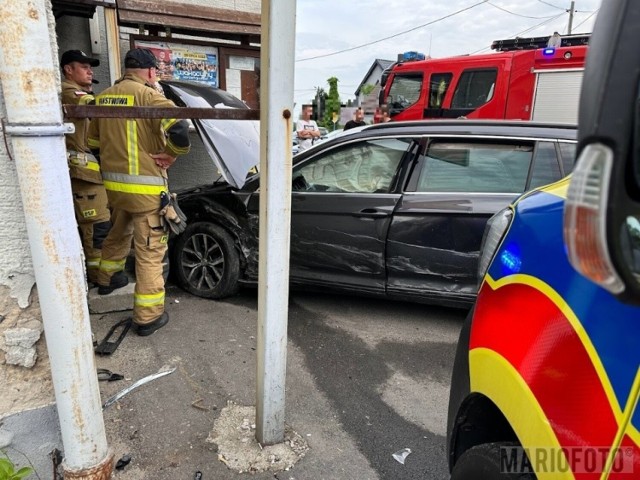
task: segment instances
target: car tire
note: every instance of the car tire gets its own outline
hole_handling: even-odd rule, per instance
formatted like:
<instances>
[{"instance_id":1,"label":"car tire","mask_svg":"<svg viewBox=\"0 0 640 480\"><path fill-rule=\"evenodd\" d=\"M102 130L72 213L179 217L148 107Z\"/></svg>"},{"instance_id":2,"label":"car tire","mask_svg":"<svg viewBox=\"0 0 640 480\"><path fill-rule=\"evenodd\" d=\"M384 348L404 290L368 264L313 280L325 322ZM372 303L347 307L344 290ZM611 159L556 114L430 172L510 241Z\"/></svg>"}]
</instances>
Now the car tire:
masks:
<instances>
[{"instance_id":1,"label":"car tire","mask_svg":"<svg viewBox=\"0 0 640 480\"><path fill-rule=\"evenodd\" d=\"M236 293L239 287L238 283L240 272L239 256L231 236L226 230L219 226L208 222L198 222L188 226L184 233L177 238L173 251L172 267L175 271L176 279L179 285L188 292L201 297L215 299L221 299Z\"/></svg>"},{"instance_id":2,"label":"car tire","mask_svg":"<svg viewBox=\"0 0 640 480\"><path fill-rule=\"evenodd\" d=\"M535 474L529 473L521 473L501 472L501 462L500 451L501 447L519 447L519 445L510 443L488 443L475 446L464 452L460 457L455 464L451 474L450 480L536 480Z\"/></svg>"}]
</instances>

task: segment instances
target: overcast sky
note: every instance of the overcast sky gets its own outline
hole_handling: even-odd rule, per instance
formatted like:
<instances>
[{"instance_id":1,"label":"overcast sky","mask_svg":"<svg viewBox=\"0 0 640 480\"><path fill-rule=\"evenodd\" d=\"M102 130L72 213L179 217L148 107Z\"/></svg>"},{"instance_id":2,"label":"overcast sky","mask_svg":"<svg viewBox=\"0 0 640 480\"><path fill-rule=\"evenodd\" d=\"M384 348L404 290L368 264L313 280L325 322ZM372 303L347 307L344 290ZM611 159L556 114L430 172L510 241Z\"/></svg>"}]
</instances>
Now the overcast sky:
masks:
<instances>
[{"instance_id":1,"label":"overcast sky","mask_svg":"<svg viewBox=\"0 0 640 480\"><path fill-rule=\"evenodd\" d=\"M298 111L302 103L308 103L314 95L317 86L329 89L326 79L334 76L339 79L339 91L342 101L355 98L354 93L375 59L395 60L399 52L418 51L435 57L492 52L489 48L493 40L521 37L547 36L556 31L566 35L568 29L570 0L316 0L297 0L294 102ZM572 33L590 33L602 0L576 0ZM355 48L387 37L393 37L361 48ZM347 49L351 51L329 55Z\"/></svg>"}]
</instances>

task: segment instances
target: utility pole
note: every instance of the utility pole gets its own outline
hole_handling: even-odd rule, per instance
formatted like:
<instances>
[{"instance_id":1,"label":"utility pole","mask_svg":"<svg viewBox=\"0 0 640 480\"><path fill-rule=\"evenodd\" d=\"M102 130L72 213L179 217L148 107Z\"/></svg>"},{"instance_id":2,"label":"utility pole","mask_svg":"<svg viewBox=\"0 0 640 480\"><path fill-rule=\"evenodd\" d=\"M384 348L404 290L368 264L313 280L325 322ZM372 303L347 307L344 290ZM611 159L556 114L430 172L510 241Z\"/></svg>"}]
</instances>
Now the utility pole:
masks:
<instances>
[{"instance_id":1,"label":"utility pole","mask_svg":"<svg viewBox=\"0 0 640 480\"><path fill-rule=\"evenodd\" d=\"M570 9L568 10L569 14L568 33L570 35L572 34L573 16L574 16L575 6L575 2L576 1L572 0L571 3Z\"/></svg>"}]
</instances>

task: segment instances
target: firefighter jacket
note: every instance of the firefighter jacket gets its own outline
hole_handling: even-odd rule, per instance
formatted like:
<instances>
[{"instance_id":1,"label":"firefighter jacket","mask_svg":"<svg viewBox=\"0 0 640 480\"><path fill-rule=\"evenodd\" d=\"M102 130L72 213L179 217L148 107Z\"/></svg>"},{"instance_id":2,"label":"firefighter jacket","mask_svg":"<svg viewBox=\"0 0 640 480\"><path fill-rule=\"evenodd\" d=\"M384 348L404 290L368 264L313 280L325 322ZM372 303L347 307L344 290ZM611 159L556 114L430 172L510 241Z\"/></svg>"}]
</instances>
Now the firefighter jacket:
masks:
<instances>
[{"instance_id":1,"label":"firefighter jacket","mask_svg":"<svg viewBox=\"0 0 640 480\"><path fill-rule=\"evenodd\" d=\"M188 153L190 146L188 134L188 123L184 120L171 119L97 118L91 122L88 138L88 144L91 149L99 149L102 173L111 206L135 213L146 212L159 209L161 192L168 191L167 171L157 166L151 154L164 152L174 157ZM111 87L95 97L98 106L139 106L176 107L174 103L155 90L140 77L129 71Z\"/></svg>"},{"instance_id":2,"label":"firefighter jacket","mask_svg":"<svg viewBox=\"0 0 640 480\"><path fill-rule=\"evenodd\" d=\"M87 135L89 127L89 119L85 118L78 118L74 119L68 119L74 124L75 132L65 136L65 142L67 150L67 158L71 178L73 178L97 184L102 184L102 178L100 172L100 167L95 157L91 154L87 144ZM62 81L62 104L86 105L93 103L95 99L93 93L85 91L80 85L68 79Z\"/></svg>"}]
</instances>

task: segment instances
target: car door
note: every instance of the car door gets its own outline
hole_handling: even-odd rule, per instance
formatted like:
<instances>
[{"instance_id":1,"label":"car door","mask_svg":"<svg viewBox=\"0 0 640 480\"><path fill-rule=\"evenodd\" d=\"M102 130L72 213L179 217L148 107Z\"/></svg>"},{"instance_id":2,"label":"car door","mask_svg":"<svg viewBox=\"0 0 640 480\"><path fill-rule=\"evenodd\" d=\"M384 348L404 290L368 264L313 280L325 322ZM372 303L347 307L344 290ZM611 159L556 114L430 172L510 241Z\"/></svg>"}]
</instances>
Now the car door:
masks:
<instances>
[{"instance_id":1,"label":"car door","mask_svg":"<svg viewBox=\"0 0 640 480\"><path fill-rule=\"evenodd\" d=\"M322 151L294 167L291 212L291 251L290 274L292 282L370 293L384 294L386 277L385 264L385 243L392 214L400 198L399 193L390 193L400 167L416 148L411 138L381 137L346 141L342 144Z\"/></svg>"},{"instance_id":2,"label":"car door","mask_svg":"<svg viewBox=\"0 0 640 480\"><path fill-rule=\"evenodd\" d=\"M426 301L451 305L470 304L475 297L477 289L477 261L485 224L492 215L506 206L529 186L533 171L537 182L542 177L553 181L560 178L559 160L555 157L555 168L550 171L539 172L555 149L552 142L540 151L540 159L535 170L531 161L537 154L537 142L533 139L466 137L429 137L425 154L420 155L394 215L389 229L387 253L388 294L398 297L420 297Z\"/></svg>"}]
</instances>

